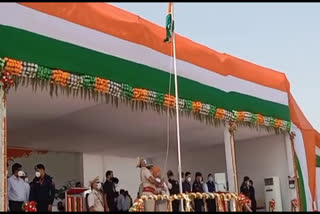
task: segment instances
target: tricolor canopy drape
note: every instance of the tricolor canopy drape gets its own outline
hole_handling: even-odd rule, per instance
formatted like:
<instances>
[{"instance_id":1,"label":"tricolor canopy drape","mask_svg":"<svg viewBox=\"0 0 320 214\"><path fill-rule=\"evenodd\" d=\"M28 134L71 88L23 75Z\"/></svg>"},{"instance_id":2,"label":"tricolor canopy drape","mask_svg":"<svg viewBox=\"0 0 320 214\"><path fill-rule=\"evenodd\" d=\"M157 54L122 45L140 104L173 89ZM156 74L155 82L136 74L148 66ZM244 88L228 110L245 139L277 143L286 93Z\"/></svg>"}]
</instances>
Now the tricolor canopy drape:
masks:
<instances>
[{"instance_id":1,"label":"tricolor canopy drape","mask_svg":"<svg viewBox=\"0 0 320 214\"><path fill-rule=\"evenodd\" d=\"M3 66L7 66L17 75L57 81L62 85L70 85L72 81L78 83L73 87L82 87L107 92L112 85L122 89L118 93L131 98L154 99L152 102L170 105L170 100L175 100L168 94L168 84L172 54L171 44L163 41L166 35L166 29L121 9L105 3L2 3L0 9L0 57L3 61ZM303 197L305 209L312 210L312 204L316 199L316 166L319 166L319 151L316 157L316 148L320 146L320 134L314 130L301 111L290 92L290 85L285 74L266 68L262 67L227 54L220 53L177 34L176 39L177 61L180 105L191 110L206 114L210 114L216 118L223 113L230 112L230 117L248 122L252 122L297 133L295 144L299 167L303 182Z\"/></svg>"}]
</instances>

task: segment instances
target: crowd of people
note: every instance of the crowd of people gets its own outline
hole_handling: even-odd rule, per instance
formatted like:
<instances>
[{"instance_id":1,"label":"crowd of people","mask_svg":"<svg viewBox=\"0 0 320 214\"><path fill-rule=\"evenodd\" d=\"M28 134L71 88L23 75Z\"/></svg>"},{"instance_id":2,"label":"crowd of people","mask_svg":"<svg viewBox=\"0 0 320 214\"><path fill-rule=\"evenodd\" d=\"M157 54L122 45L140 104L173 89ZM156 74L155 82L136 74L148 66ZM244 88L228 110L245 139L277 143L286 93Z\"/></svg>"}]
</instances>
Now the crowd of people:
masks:
<instances>
[{"instance_id":1,"label":"crowd of people","mask_svg":"<svg viewBox=\"0 0 320 214\"><path fill-rule=\"evenodd\" d=\"M8 199L10 212L18 212L22 211L22 206L25 202L32 201L36 201L38 212L48 212L52 211L52 207L55 196L55 184L51 176L46 173L44 164L37 164L34 169L35 171L35 178L29 183L27 174L22 169L22 165L16 162L12 167L12 174L8 179ZM119 179L113 176L113 171L110 170L105 173L105 182L100 182L98 177L90 181L91 192L87 194L85 200L87 211L92 212L128 212L133 205L133 201L127 190L121 189L117 192L117 187L119 183ZM140 177L141 183L139 187L136 200L143 195L163 194L172 195L180 193L179 182L174 178L174 174L170 169L164 177L159 166L154 166L144 158L139 158L137 165L140 169ZM194 179L191 172L182 173L182 193L212 193L216 192L216 183L212 174L208 174L207 181L204 181L202 174L199 172L195 172ZM251 200L251 208L254 213L256 209L255 190L253 186L253 182L247 175L244 179L239 191ZM192 201L192 209L197 212L201 212L205 211L212 212L216 212L216 204L215 199L207 199L206 203L201 199L196 199ZM166 200L153 201L148 199L144 204L145 211L168 211L168 205ZM179 200L172 201L172 211L177 212L181 211L181 205ZM58 211L64 211L63 203L59 202L58 207Z\"/></svg>"},{"instance_id":2,"label":"crowd of people","mask_svg":"<svg viewBox=\"0 0 320 214\"><path fill-rule=\"evenodd\" d=\"M103 184L98 177L90 181L91 192L86 195L87 211L92 212L128 212L132 206L133 202L132 198L127 190L122 189L121 188L119 192L116 190L119 182L119 179L113 176L113 171L106 171L106 180Z\"/></svg>"},{"instance_id":3,"label":"crowd of people","mask_svg":"<svg viewBox=\"0 0 320 214\"><path fill-rule=\"evenodd\" d=\"M174 174L170 169L167 173L167 178L163 177L159 167L154 166L150 163L144 158L140 158L137 165L140 169L141 183L139 190L139 195L162 194L168 194L172 195L180 193L180 190L178 181L174 179ZM212 193L216 192L216 184L212 174L208 174L207 181L205 182L201 173L196 171L195 175L193 180L191 172L187 172L182 174L182 192L185 193L199 192L200 193L208 192ZM216 212L216 206L215 199L208 199L206 208L203 199L195 199L192 204L194 211L199 212L207 211L210 212ZM146 200L145 203L145 211L167 211L166 201L158 201ZM181 211L180 201L174 200L172 203L172 211L177 212Z\"/></svg>"}]
</instances>

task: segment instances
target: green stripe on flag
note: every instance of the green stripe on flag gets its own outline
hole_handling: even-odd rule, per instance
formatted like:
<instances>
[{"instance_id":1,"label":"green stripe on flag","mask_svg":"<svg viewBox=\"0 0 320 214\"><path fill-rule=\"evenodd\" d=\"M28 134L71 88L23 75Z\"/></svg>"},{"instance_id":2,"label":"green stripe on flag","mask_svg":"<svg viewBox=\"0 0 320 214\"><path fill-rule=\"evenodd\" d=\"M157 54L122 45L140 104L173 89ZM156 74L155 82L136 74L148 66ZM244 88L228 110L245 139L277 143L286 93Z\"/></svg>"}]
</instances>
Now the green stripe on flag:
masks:
<instances>
[{"instance_id":1,"label":"green stripe on flag","mask_svg":"<svg viewBox=\"0 0 320 214\"><path fill-rule=\"evenodd\" d=\"M2 42L0 46L0 57L10 57L16 59L34 63L54 69L59 69L76 74L89 75L103 78L129 85L133 87L142 88L166 94L168 91L169 73L164 71L130 61L95 51L75 45L16 28L0 25L0 38ZM290 115L288 106L235 92L225 92L216 88L205 85L189 79L178 76L179 86L179 97L187 100L198 101L216 106L227 110L246 111L280 119L290 121ZM174 81L172 81L172 94L174 94Z\"/></svg>"},{"instance_id":2,"label":"green stripe on flag","mask_svg":"<svg viewBox=\"0 0 320 214\"><path fill-rule=\"evenodd\" d=\"M316 156L316 166L319 167L320 167L320 156ZM320 188L320 187L319 186L319 188Z\"/></svg>"},{"instance_id":3,"label":"green stripe on flag","mask_svg":"<svg viewBox=\"0 0 320 214\"><path fill-rule=\"evenodd\" d=\"M299 182L300 192L300 196L302 208L301 212L302 211L307 211L307 201L306 196L304 183L304 179L302 173L301 167L298 159L296 157L295 159L298 169Z\"/></svg>"}]
</instances>

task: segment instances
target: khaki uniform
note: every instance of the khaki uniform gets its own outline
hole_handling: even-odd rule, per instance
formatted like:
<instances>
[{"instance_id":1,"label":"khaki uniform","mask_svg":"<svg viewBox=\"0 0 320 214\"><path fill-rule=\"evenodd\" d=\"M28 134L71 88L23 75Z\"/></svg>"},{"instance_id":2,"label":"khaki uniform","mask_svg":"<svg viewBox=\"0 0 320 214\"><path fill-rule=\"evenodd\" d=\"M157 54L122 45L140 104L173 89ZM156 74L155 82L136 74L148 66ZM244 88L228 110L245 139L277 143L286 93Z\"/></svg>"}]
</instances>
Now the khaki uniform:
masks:
<instances>
[{"instance_id":1,"label":"khaki uniform","mask_svg":"<svg viewBox=\"0 0 320 214\"><path fill-rule=\"evenodd\" d=\"M145 196L154 195L155 191L155 185L149 182L148 179L149 177L153 177L150 171L150 170L145 167L141 167L140 174L142 191L142 195L147 195ZM146 213L147 212L154 212L155 210L155 201L153 200L146 200L144 203Z\"/></svg>"},{"instance_id":2,"label":"khaki uniform","mask_svg":"<svg viewBox=\"0 0 320 214\"><path fill-rule=\"evenodd\" d=\"M88 197L88 206L89 208L93 207L96 212L104 212L104 202L103 193L95 190L92 190Z\"/></svg>"}]
</instances>

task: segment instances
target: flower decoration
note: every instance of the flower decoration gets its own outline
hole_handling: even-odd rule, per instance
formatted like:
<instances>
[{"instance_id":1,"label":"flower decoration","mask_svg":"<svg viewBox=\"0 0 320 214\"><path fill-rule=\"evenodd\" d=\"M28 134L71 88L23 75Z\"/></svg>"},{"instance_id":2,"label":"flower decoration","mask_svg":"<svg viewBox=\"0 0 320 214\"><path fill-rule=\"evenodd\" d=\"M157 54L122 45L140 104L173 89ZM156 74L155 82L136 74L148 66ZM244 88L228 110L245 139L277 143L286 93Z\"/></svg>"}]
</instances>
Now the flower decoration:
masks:
<instances>
[{"instance_id":1,"label":"flower decoration","mask_svg":"<svg viewBox=\"0 0 320 214\"><path fill-rule=\"evenodd\" d=\"M274 212L276 204L275 200L273 198L270 202L269 200L269 210L272 212Z\"/></svg>"},{"instance_id":2,"label":"flower decoration","mask_svg":"<svg viewBox=\"0 0 320 214\"><path fill-rule=\"evenodd\" d=\"M14 83L12 76L49 81L52 83L78 90L82 88L104 94L108 94L114 97L121 97L141 102L145 102L160 106L165 106L170 108L174 108L176 104L175 97L171 95L140 88L135 88L129 85L122 83L121 84L113 81L98 77L87 75L82 75L74 74L64 71L58 70L54 70L32 63L12 59L5 57L7 58L0 58L1 81L5 90L8 90ZM267 117L260 114L255 114L244 111L231 111L198 101L193 101L180 98L178 100L178 106L180 110L191 112L199 113L202 115L208 116L214 119L237 122L244 122L271 127L282 130L290 131L291 127L291 122L281 120L277 118Z\"/></svg>"},{"instance_id":3,"label":"flower decoration","mask_svg":"<svg viewBox=\"0 0 320 214\"><path fill-rule=\"evenodd\" d=\"M25 212L37 212L37 203L34 201L31 201L24 203L22 207L22 210Z\"/></svg>"}]
</instances>

